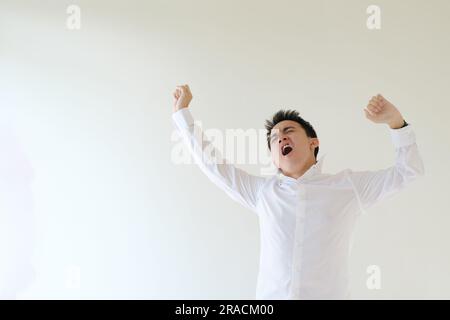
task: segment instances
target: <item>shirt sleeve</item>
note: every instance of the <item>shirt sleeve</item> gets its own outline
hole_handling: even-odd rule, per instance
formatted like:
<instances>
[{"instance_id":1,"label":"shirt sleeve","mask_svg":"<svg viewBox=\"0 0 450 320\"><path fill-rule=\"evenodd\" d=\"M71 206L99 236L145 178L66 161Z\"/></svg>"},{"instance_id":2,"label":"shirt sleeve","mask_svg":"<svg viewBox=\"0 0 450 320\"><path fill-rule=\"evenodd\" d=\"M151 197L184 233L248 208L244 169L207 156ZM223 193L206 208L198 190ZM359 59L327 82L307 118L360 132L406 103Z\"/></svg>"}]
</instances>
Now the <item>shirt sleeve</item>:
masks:
<instances>
[{"instance_id":1,"label":"shirt sleeve","mask_svg":"<svg viewBox=\"0 0 450 320\"><path fill-rule=\"evenodd\" d=\"M225 159L218 161L211 155L218 155L220 151L215 148L204 134L200 127L195 123L192 115L188 108L184 108L177 111L172 115L173 121L178 132L186 143L191 154L197 164L204 174L216 185L224 191L233 199L257 214L256 207L259 193L266 179L265 178L252 175L240 169L229 163Z\"/></svg>"},{"instance_id":2,"label":"shirt sleeve","mask_svg":"<svg viewBox=\"0 0 450 320\"><path fill-rule=\"evenodd\" d=\"M424 175L424 165L417 146L415 136L412 125L410 124L400 129L390 129L391 139L395 149L395 164L385 169L373 171L355 171L349 170L349 178L356 195L360 207L361 213L366 213L365 210L382 200L387 198L401 190L418 177Z\"/></svg>"}]
</instances>

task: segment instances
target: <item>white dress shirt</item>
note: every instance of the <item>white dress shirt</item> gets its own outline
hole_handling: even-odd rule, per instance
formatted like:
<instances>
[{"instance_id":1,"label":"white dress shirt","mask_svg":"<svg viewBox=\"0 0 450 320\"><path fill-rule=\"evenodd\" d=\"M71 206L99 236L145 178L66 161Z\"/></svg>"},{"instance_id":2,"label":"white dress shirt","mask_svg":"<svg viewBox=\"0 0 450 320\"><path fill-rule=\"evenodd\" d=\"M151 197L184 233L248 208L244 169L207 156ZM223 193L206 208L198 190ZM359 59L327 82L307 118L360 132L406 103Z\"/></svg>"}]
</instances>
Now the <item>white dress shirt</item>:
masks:
<instances>
[{"instance_id":1,"label":"white dress shirt","mask_svg":"<svg viewBox=\"0 0 450 320\"><path fill-rule=\"evenodd\" d=\"M280 171L271 177L261 177L250 174L224 161L220 164L210 160L211 144L194 121L189 109L185 108L173 113L172 117L178 131L188 145L194 159L201 169L217 186L225 191L229 196L257 214L260 226L260 261L256 295L256 299L349 299L349 258L354 226L357 219L369 207L402 189L417 177L424 174L424 166L420 156L411 124L399 129L389 129L396 154L395 164L389 168L373 171L354 171L347 169L335 174L322 173L323 156L301 176L297 179L283 175Z\"/></svg>"}]
</instances>

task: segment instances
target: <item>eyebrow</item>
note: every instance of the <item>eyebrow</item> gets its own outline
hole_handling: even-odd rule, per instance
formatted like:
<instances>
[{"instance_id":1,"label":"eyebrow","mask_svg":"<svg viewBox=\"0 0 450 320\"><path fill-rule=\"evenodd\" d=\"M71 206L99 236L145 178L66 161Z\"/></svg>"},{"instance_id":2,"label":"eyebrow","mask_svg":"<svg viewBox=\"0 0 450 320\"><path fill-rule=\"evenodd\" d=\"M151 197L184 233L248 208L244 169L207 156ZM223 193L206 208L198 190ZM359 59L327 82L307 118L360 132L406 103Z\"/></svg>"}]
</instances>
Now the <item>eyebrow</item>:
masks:
<instances>
[{"instance_id":1,"label":"eyebrow","mask_svg":"<svg viewBox=\"0 0 450 320\"><path fill-rule=\"evenodd\" d=\"M294 129L296 127L292 126L288 126L284 128L280 131L285 132L290 129ZM277 133L272 133L270 136L270 140L272 140L276 134ZM280 129L275 129L278 130Z\"/></svg>"}]
</instances>

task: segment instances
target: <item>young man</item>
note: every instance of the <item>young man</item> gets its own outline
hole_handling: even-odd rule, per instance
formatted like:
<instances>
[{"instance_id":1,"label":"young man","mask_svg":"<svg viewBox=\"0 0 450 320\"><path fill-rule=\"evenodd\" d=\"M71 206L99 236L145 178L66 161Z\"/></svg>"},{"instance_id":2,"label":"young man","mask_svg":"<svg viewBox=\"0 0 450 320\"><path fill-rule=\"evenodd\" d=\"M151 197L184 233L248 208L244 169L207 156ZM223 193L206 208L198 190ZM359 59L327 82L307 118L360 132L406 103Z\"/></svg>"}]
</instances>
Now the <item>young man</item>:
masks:
<instances>
[{"instance_id":1,"label":"young man","mask_svg":"<svg viewBox=\"0 0 450 320\"><path fill-rule=\"evenodd\" d=\"M372 97L364 111L368 119L376 123L388 124L396 155L395 165L385 169L374 171L354 171L347 169L335 174L322 173L323 158L316 160L319 148L319 141L313 127L294 111L279 111L266 123L268 142L274 164L279 169L276 175L266 178L251 175L227 163L216 163L209 158L206 148L211 149L209 141L205 139L199 128L195 128L193 117L188 108L192 95L188 86L177 86L174 92L174 112L172 116L176 126L202 171L231 197L256 213L259 218L261 247L256 299L346 299L350 298L349 285L349 257L353 230L357 217L369 207L402 189L417 177L424 174L424 168L411 125L407 123L394 105L380 95Z\"/></svg>"}]
</instances>

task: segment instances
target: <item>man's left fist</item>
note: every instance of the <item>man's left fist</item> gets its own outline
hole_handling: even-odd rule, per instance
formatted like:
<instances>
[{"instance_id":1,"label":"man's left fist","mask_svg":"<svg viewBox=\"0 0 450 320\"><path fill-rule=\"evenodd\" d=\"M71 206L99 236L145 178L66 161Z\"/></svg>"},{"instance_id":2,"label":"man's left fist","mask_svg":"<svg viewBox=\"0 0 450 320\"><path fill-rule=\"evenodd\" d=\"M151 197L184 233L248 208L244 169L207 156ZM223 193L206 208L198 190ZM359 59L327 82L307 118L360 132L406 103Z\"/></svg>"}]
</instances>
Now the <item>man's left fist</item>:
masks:
<instances>
[{"instance_id":1,"label":"man's left fist","mask_svg":"<svg viewBox=\"0 0 450 320\"><path fill-rule=\"evenodd\" d=\"M364 110L367 118L375 123L385 123L389 125L393 129L401 128L404 124L404 120L402 116L396 107L382 96L379 93L377 96L373 96Z\"/></svg>"}]
</instances>

